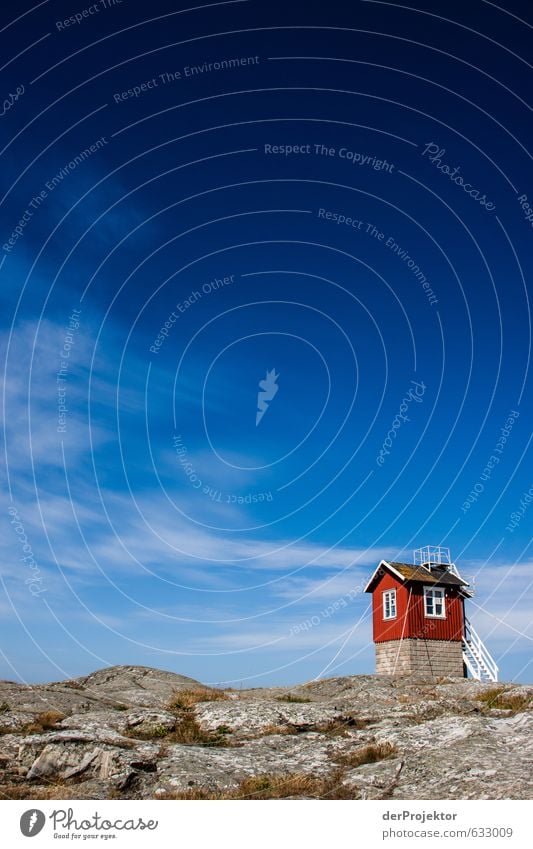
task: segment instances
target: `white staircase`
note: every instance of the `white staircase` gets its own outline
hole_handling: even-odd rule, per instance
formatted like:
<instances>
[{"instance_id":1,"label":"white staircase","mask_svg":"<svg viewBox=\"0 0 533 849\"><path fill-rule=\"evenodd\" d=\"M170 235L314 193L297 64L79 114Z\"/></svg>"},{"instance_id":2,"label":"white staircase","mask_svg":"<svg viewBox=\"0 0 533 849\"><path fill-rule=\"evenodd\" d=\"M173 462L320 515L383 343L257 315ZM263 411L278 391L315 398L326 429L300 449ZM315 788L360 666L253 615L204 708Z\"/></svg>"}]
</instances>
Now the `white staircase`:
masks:
<instances>
[{"instance_id":1,"label":"white staircase","mask_svg":"<svg viewBox=\"0 0 533 849\"><path fill-rule=\"evenodd\" d=\"M463 653L463 659L469 672L473 678L485 683L498 681L498 667L492 657L468 619L465 616L465 631L462 643Z\"/></svg>"}]
</instances>

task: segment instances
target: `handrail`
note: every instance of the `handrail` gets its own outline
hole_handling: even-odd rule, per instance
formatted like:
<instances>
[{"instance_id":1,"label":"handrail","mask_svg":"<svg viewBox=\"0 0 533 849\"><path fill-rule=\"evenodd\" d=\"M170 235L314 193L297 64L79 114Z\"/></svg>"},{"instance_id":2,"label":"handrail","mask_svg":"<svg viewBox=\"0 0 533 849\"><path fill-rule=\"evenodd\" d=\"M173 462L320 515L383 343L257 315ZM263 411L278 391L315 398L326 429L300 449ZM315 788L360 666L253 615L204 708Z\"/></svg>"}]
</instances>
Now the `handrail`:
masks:
<instances>
[{"instance_id":1,"label":"handrail","mask_svg":"<svg viewBox=\"0 0 533 849\"><path fill-rule=\"evenodd\" d=\"M470 658L466 652L463 653L463 658L469 671L474 678L478 678L480 672L479 663L475 667L471 662Z\"/></svg>"},{"instance_id":2,"label":"handrail","mask_svg":"<svg viewBox=\"0 0 533 849\"><path fill-rule=\"evenodd\" d=\"M479 660L487 667L489 672L496 681L499 669L498 666L469 620L465 616L465 641L471 650L475 648L479 655ZM474 659L477 659L474 654Z\"/></svg>"},{"instance_id":3,"label":"handrail","mask_svg":"<svg viewBox=\"0 0 533 849\"><path fill-rule=\"evenodd\" d=\"M498 671L498 667L486 648L483 644L479 639L474 639L470 641L476 649L479 654L481 661L485 663L489 670L495 675L496 675Z\"/></svg>"},{"instance_id":4,"label":"handrail","mask_svg":"<svg viewBox=\"0 0 533 849\"><path fill-rule=\"evenodd\" d=\"M468 621L468 629L469 629L473 644L475 645L486 664L494 673L498 673L498 667L495 661L471 624Z\"/></svg>"}]
</instances>

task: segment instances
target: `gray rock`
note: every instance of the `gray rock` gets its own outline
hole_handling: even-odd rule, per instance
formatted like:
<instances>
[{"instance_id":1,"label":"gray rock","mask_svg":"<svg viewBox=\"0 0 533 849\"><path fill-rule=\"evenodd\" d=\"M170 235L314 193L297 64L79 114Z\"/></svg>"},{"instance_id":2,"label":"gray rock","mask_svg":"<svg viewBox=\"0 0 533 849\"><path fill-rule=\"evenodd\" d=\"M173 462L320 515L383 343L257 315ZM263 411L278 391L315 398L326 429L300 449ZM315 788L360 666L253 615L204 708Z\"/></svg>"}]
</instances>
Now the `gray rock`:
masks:
<instances>
[{"instance_id":1,"label":"gray rock","mask_svg":"<svg viewBox=\"0 0 533 849\"><path fill-rule=\"evenodd\" d=\"M60 798L163 798L171 793L201 788L215 792L236 788L243 779L267 773L282 776L301 773L325 779L335 775L353 798L380 799L528 799L532 795L533 686L500 685L509 700L493 706L478 697L495 687L464 679L435 679L415 677L352 676L314 681L290 689L291 702L286 700L287 689L263 688L227 692L227 698L198 703L185 712L165 709L176 691L202 687L193 679L145 667L112 667L72 681L32 686L0 681L0 699L10 707L1 714L0 788L26 787L29 799L49 794L55 783ZM67 714L51 731L27 734L23 728L46 709ZM386 743L395 746L389 758L352 767L361 753ZM186 723L189 746L180 742L180 722Z\"/></svg>"},{"instance_id":2,"label":"gray rock","mask_svg":"<svg viewBox=\"0 0 533 849\"><path fill-rule=\"evenodd\" d=\"M162 729L169 731L173 729L176 723L176 715L169 712L144 710L130 712L126 717L126 727L138 731L148 732L152 729Z\"/></svg>"}]
</instances>

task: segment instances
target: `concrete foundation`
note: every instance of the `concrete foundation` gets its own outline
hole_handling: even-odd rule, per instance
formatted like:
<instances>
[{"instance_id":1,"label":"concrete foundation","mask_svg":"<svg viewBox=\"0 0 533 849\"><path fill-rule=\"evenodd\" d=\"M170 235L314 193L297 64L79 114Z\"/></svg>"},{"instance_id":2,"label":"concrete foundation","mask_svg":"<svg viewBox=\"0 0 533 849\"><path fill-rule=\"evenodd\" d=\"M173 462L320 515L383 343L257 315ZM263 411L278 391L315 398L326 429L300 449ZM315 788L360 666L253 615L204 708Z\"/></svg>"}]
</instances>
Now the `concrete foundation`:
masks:
<instances>
[{"instance_id":1,"label":"concrete foundation","mask_svg":"<svg viewBox=\"0 0 533 849\"><path fill-rule=\"evenodd\" d=\"M408 638L401 640L395 640L376 643L376 674L418 674L440 676L465 677L462 653L462 644L458 641L450 641L426 639L415 639Z\"/></svg>"}]
</instances>

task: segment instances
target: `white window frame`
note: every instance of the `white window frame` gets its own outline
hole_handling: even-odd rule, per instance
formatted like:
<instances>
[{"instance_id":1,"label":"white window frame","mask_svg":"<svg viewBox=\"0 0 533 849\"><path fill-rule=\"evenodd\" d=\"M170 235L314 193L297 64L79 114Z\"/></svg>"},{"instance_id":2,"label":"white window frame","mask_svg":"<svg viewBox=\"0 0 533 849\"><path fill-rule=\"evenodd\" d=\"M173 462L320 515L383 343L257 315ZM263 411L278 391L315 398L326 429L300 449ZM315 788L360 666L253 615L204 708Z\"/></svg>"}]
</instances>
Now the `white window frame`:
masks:
<instances>
[{"instance_id":1,"label":"white window frame","mask_svg":"<svg viewBox=\"0 0 533 849\"><path fill-rule=\"evenodd\" d=\"M431 618L446 619L445 591L444 588L432 586L424 586L424 612L425 618ZM442 613L435 613L436 606L435 602L436 598L440 599L441 609ZM431 607L434 612L428 612L428 597L432 599Z\"/></svg>"},{"instance_id":2,"label":"white window frame","mask_svg":"<svg viewBox=\"0 0 533 849\"><path fill-rule=\"evenodd\" d=\"M392 620L397 618L397 612L396 589L390 589L383 592L383 620L387 621ZM389 611L387 616L387 606Z\"/></svg>"}]
</instances>

